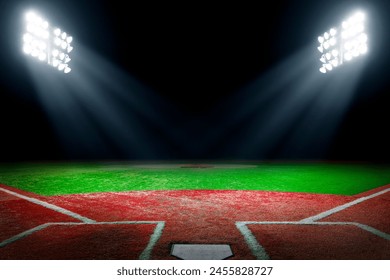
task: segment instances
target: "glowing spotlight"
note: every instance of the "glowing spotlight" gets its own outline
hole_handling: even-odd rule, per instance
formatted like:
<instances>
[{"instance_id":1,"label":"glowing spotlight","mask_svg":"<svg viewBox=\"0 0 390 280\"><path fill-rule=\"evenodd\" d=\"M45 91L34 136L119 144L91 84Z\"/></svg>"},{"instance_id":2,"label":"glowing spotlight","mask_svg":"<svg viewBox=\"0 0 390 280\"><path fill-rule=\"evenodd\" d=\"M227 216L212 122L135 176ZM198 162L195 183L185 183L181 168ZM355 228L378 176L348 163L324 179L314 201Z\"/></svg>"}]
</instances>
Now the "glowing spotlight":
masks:
<instances>
[{"instance_id":1,"label":"glowing spotlight","mask_svg":"<svg viewBox=\"0 0 390 280\"><path fill-rule=\"evenodd\" d=\"M61 40L59 38L55 38L54 41L54 43L56 46L60 46L61 44Z\"/></svg>"},{"instance_id":2,"label":"glowing spotlight","mask_svg":"<svg viewBox=\"0 0 390 280\"><path fill-rule=\"evenodd\" d=\"M326 32L324 33L324 37L327 41L328 40L330 36L328 32Z\"/></svg>"},{"instance_id":3,"label":"glowing spotlight","mask_svg":"<svg viewBox=\"0 0 390 280\"><path fill-rule=\"evenodd\" d=\"M337 30L333 28L331 29L330 30L330 34L331 36L335 36L337 32Z\"/></svg>"},{"instance_id":4,"label":"glowing spotlight","mask_svg":"<svg viewBox=\"0 0 390 280\"><path fill-rule=\"evenodd\" d=\"M352 53L350 52L346 52L344 56L344 57L346 61L350 61L353 57L352 58Z\"/></svg>"},{"instance_id":5,"label":"glowing spotlight","mask_svg":"<svg viewBox=\"0 0 390 280\"><path fill-rule=\"evenodd\" d=\"M35 49L34 48L31 52L31 56L34 57L38 57L39 55L39 51Z\"/></svg>"},{"instance_id":6,"label":"glowing spotlight","mask_svg":"<svg viewBox=\"0 0 390 280\"><path fill-rule=\"evenodd\" d=\"M68 45L65 41L62 41L61 43L61 47L62 49L66 49Z\"/></svg>"},{"instance_id":7,"label":"glowing spotlight","mask_svg":"<svg viewBox=\"0 0 390 280\"><path fill-rule=\"evenodd\" d=\"M42 52L40 54L39 52L38 58L40 61L44 61L46 58L46 53Z\"/></svg>"},{"instance_id":8,"label":"glowing spotlight","mask_svg":"<svg viewBox=\"0 0 390 280\"><path fill-rule=\"evenodd\" d=\"M57 68L60 63L60 61L56 59L53 59L52 64L53 67Z\"/></svg>"},{"instance_id":9,"label":"glowing spotlight","mask_svg":"<svg viewBox=\"0 0 390 280\"><path fill-rule=\"evenodd\" d=\"M29 12L27 12L26 15L26 20L30 22L34 21L36 17L35 13L31 11Z\"/></svg>"},{"instance_id":10,"label":"glowing spotlight","mask_svg":"<svg viewBox=\"0 0 390 280\"><path fill-rule=\"evenodd\" d=\"M69 53L73 50L73 46L70 45L73 40L73 37L64 32L59 28L52 28L46 20L32 11L28 11L25 16L25 31L22 38L23 45L22 49L25 54L35 58L43 62L44 60L48 64L67 74L71 71L71 69L68 64L71 60ZM61 53L58 48L62 49Z\"/></svg>"},{"instance_id":11,"label":"glowing spotlight","mask_svg":"<svg viewBox=\"0 0 390 280\"><path fill-rule=\"evenodd\" d=\"M361 43L366 43L368 39L367 34L363 33L359 36L358 40L359 39L360 42L361 40Z\"/></svg>"},{"instance_id":12,"label":"glowing spotlight","mask_svg":"<svg viewBox=\"0 0 390 280\"><path fill-rule=\"evenodd\" d=\"M330 45L330 44L327 40L326 43L325 41L323 45L325 49L329 49Z\"/></svg>"},{"instance_id":13,"label":"glowing spotlight","mask_svg":"<svg viewBox=\"0 0 390 280\"><path fill-rule=\"evenodd\" d=\"M362 12L358 12L354 15L354 18L357 22L361 22L365 20L365 16Z\"/></svg>"},{"instance_id":14,"label":"glowing spotlight","mask_svg":"<svg viewBox=\"0 0 390 280\"><path fill-rule=\"evenodd\" d=\"M358 12L346 20L343 21L338 28L332 28L317 38L320 44L317 48L321 54L320 60L322 64L320 68L319 67L320 72L325 73L342 64L346 61L350 61L368 52L368 47L367 45L368 37L366 33L364 33L365 29L365 16L363 12ZM342 32L337 32L339 28ZM327 53L323 55L325 49Z\"/></svg>"},{"instance_id":15,"label":"glowing spotlight","mask_svg":"<svg viewBox=\"0 0 390 280\"><path fill-rule=\"evenodd\" d=\"M53 32L55 36L60 36L61 32L62 31L58 28L56 28L56 30L55 28Z\"/></svg>"},{"instance_id":16,"label":"glowing spotlight","mask_svg":"<svg viewBox=\"0 0 390 280\"><path fill-rule=\"evenodd\" d=\"M65 64L66 63L68 63L72 60L71 59L67 54L64 59Z\"/></svg>"},{"instance_id":17,"label":"glowing spotlight","mask_svg":"<svg viewBox=\"0 0 390 280\"><path fill-rule=\"evenodd\" d=\"M25 54L31 54L32 50L31 46L29 45L25 45L23 48L23 50Z\"/></svg>"},{"instance_id":18,"label":"glowing spotlight","mask_svg":"<svg viewBox=\"0 0 390 280\"><path fill-rule=\"evenodd\" d=\"M360 55L361 54L366 54L368 50L368 49L367 45L363 45L359 46Z\"/></svg>"},{"instance_id":19,"label":"glowing spotlight","mask_svg":"<svg viewBox=\"0 0 390 280\"><path fill-rule=\"evenodd\" d=\"M64 74L65 72L66 74L70 72L71 72L71 68L67 66L66 66L64 70Z\"/></svg>"},{"instance_id":20,"label":"glowing spotlight","mask_svg":"<svg viewBox=\"0 0 390 280\"><path fill-rule=\"evenodd\" d=\"M25 43L29 43L32 42L33 38L33 36L31 34L27 33L26 33L23 35L23 39Z\"/></svg>"},{"instance_id":21,"label":"glowing spotlight","mask_svg":"<svg viewBox=\"0 0 390 280\"><path fill-rule=\"evenodd\" d=\"M52 56L55 57L57 57L59 55L59 51L56 49L55 48L52 52Z\"/></svg>"}]
</instances>

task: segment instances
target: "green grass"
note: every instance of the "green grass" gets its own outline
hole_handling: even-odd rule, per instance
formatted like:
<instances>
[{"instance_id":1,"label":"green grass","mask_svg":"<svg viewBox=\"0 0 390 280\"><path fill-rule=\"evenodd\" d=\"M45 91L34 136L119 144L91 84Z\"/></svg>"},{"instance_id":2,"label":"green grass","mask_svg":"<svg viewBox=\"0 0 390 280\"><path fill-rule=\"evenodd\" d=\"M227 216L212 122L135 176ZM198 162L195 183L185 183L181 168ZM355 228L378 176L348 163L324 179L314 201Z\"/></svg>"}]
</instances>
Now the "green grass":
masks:
<instances>
[{"instance_id":1,"label":"green grass","mask_svg":"<svg viewBox=\"0 0 390 280\"><path fill-rule=\"evenodd\" d=\"M0 183L42 195L58 195L82 193L157 190L245 190L258 190L317 193L352 195L377 187L385 185L390 183L390 166L378 165L314 163L283 163L259 164L254 168L239 168L233 169L211 168L191 169L187 168L157 169L144 169L132 167L128 164L118 168L112 168L107 164L98 163L94 164L90 163L86 164L79 163L65 164L54 163L50 164L25 163L23 164L6 164L0 165Z\"/></svg>"}]
</instances>

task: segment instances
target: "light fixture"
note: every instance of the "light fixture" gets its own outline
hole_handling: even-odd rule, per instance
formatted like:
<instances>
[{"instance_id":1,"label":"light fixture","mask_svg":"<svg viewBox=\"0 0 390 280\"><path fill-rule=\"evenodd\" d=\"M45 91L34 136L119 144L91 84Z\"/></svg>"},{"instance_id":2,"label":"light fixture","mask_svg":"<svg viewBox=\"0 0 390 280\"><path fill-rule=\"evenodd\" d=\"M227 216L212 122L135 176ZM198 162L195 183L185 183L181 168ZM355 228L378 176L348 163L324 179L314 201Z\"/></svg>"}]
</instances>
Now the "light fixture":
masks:
<instances>
[{"instance_id":1,"label":"light fixture","mask_svg":"<svg viewBox=\"0 0 390 280\"><path fill-rule=\"evenodd\" d=\"M64 70L64 74L65 72L66 74L70 72L71 72L71 68L67 66L66 66Z\"/></svg>"},{"instance_id":2,"label":"light fixture","mask_svg":"<svg viewBox=\"0 0 390 280\"><path fill-rule=\"evenodd\" d=\"M320 60L321 62L320 72L326 73L341 65L346 61L350 61L362 55L367 53L368 49L367 40L368 42L368 37L365 31L365 15L361 12L356 12L354 15L343 21L338 28L332 28L318 37L318 41L320 44L317 48L321 54Z\"/></svg>"},{"instance_id":3,"label":"light fixture","mask_svg":"<svg viewBox=\"0 0 390 280\"><path fill-rule=\"evenodd\" d=\"M22 49L25 54L35 58L42 62L45 62L63 72L66 74L72 71L68 64L71 60L69 53L73 50L73 46L71 44L73 38L59 28L52 28L48 21L47 21L32 11L30 11L25 14L25 31L22 37L23 46ZM62 49L60 53L58 48Z\"/></svg>"}]
</instances>

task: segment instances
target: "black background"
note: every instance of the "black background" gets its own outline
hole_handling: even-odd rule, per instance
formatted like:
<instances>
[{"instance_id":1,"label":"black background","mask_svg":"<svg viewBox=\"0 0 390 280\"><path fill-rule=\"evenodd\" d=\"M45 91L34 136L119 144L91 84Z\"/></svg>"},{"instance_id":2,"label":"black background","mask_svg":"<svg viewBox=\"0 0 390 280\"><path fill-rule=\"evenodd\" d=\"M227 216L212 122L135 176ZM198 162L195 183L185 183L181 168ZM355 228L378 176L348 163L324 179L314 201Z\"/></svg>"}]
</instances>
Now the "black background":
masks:
<instances>
[{"instance_id":1,"label":"black background","mask_svg":"<svg viewBox=\"0 0 390 280\"><path fill-rule=\"evenodd\" d=\"M136 159L140 158L157 159L244 159L244 154L230 153L229 145L241 145L232 141L227 144L224 137L203 149L196 145L196 135L207 134L220 123L214 120L216 113L226 101L248 84L264 74L275 65L315 40L317 36L351 10L362 7L368 9L374 23L373 48L359 83L353 102L346 113L325 154L321 153L324 160L376 160L387 161L390 155L388 131L390 118L388 109L390 104L389 79L389 43L388 34L390 1L310 1L300 0L247 3L240 1L220 3L182 1L178 3L162 1L89 1L85 0L53 1L0 1L2 33L0 95L0 161L61 159ZM25 58L20 51L18 28L23 11L30 8L38 10L51 21L59 23L75 37L78 42L106 59L150 89L162 100L178 111L168 117L170 126L188 136L175 142L159 130L148 127L154 139L148 145L159 148L143 157L134 153L122 153L121 149L114 147L107 153L99 153L98 147L94 153L85 154L71 153L65 150L34 92L34 87L24 63ZM284 155L270 151L265 154L253 154L250 159L284 159ZM319 159L317 151L307 150L299 154L293 154L292 159ZM231 134L240 133L240 128L232 128ZM318 65L313 65L313 71L318 71Z\"/></svg>"}]
</instances>

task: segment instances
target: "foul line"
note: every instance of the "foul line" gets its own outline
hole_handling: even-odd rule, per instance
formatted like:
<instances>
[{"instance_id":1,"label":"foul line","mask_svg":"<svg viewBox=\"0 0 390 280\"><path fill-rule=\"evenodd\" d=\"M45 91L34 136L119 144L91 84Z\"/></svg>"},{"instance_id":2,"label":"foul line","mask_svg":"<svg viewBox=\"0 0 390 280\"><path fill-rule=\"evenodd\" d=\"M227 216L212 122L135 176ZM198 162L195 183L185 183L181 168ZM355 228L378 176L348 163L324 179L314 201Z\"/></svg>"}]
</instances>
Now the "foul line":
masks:
<instances>
[{"instance_id":1,"label":"foul line","mask_svg":"<svg viewBox=\"0 0 390 280\"><path fill-rule=\"evenodd\" d=\"M149 241L146 247L142 252L139 257L140 260L149 260L153 249L162 235L163 230L165 226L165 222L161 221L125 221L103 222L97 222L94 220L85 217L71 211L55 205L30 197L5 189L0 187L0 191L1 191L28 201L35 204L39 205L52 210L79 220L84 223L66 222L53 222L45 223L16 235L4 241L0 242L0 248L8 245L14 242L24 238L34 233L42 230L51 226L58 225L84 225L89 224L97 225L118 224L116 225L125 224L156 224L156 226L153 233L150 237Z\"/></svg>"},{"instance_id":2,"label":"foul line","mask_svg":"<svg viewBox=\"0 0 390 280\"><path fill-rule=\"evenodd\" d=\"M1 242L0 243L0 248L9 245L9 244L24 238L34 233L44 229L50 226L52 224L48 223L45 223L47 224L43 224L28 230L14 236Z\"/></svg>"},{"instance_id":3,"label":"foul line","mask_svg":"<svg viewBox=\"0 0 390 280\"><path fill-rule=\"evenodd\" d=\"M81 221L85 223L94 223L95 221L63 208L43 201L23 195L17 193L0 187L0 191L7 193L20 198L26 200L30 202L44 207L55 211L60 213L71 217Z\"/></svg>"},{"instance_id":4,"label":"foul line","mask_svg":"<svg viewBox=\"0 0 390 280\"><path fill-rule=\"evenodd\" d=\"M371 233L386 240L390 240L390 234L385 233L367 225L353 222L302 222L280 221L252 222L251 221L244 221L240 222L235 222L237 228L241 233L243 235L246 242L252 253L256 258L258 260L269 260L270 258L266 251L264 247L262 247L247 225L249 224L270 225L301 225L305 226L310 225L324 226L329 225L352 225Z\"/></svg>"},{"instance_id":5,"label":"foul line","mask_svg":"<svg viewBox=\"0 0 390 280\"><path fill-rule=\"evenodd\" d=\"M151 236L149 242L147 246L144 250L140 255L139 259L142 260L146 260L150 259L151 253L156 243L157 243L161 236L165 225L165 222L157 222L157 226L155 228L154 232Z\"/></svg>"},{"instance_id":6,"label":"foul line","mask_svg":"<svg viewBox=\"0 0 390 280\"><path fill-rule=\"evenodd\" d=\"M331 215L346 209L362 202L378 196L390 191L390 188L389 188L382 191L375 193L371 195L360 198L350 202L331 209L316 215L304 219L299 222L303 223L309 223L317 221Z\"/></svg>"},{"instance_id":7,"label":"foul line","mask_svg":"<svg viewBox=\"0 0 390 280\"><path fill-rule=\"evenodd\" d=\"M33 228L16 235L4 241L0 242L0 248L8 245L14 242L22 239L32 234L52 226L60 225L64 226L81 225L120 225L143 224L156 224L153 234L151 236L147 245L139 257L139 260L149 260L153 249L157 243L161 236L166 222L160 221L115 221L113 222L96 222L86 223L64 222L60 222L46 223Z\"/></svg>"},{"instance_id":8,"label":"foul line","mask_svg":"<svg viewBox=\"0 0 390 280\"><path fill-rule=\"evenodd\" d=\"M252 253L256 258L258 260L269 260L270 258L266 251L264 247L262 247L246 224L251 223L249 222L236 222L236 226L237 228L241 233L243 235L246 242Z\"/></svg>"}]
</instances>

